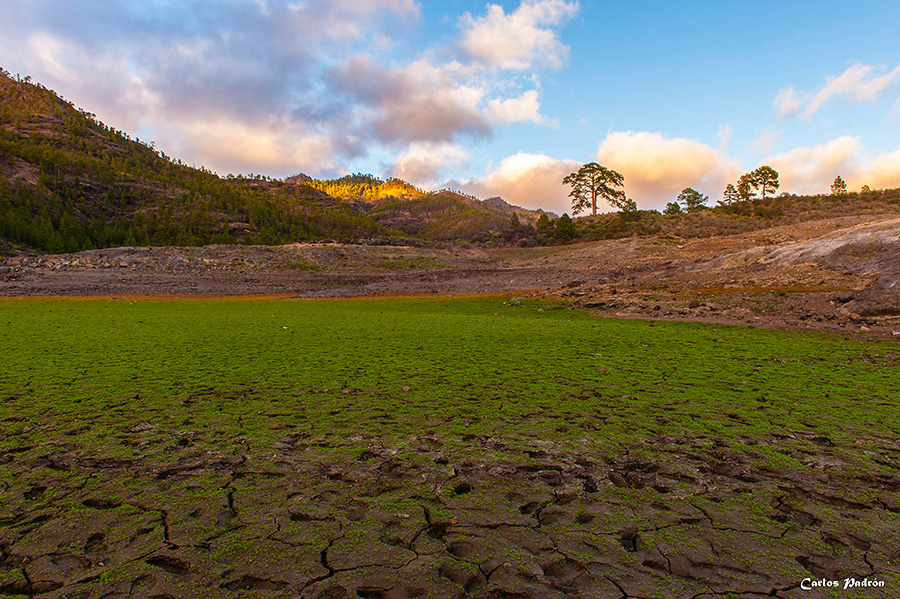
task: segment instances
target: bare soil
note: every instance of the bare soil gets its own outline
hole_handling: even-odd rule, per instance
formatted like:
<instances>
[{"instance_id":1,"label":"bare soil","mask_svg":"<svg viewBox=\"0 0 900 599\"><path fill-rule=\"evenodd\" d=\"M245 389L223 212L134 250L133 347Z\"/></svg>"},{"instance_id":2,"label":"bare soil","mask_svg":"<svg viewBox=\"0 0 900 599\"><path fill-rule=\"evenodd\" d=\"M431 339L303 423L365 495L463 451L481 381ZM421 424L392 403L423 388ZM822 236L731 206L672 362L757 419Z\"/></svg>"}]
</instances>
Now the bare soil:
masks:
<instances>
[{"instance_id":1,"label":"bare soil","mask_svg":"<svg viewBox=\"0 0 900 599\"><path fill-rule=\"evenodd\" d=\"M545 248L486 249L454 246L433 247L303 244L273 247L239 246L120 248L55 255L21 255L0 262L0 296L78 295L82 296L171 295L277 295L306 298L419 295L461 295L508 292L520 296L557 296L575 306L604 316L692 320L783 329L835 331L881 337L900 335L900 232L900 215L867 215L813 221L732 236L687 240L671 237L633 238Z\"/></svg>"}]
</instances>

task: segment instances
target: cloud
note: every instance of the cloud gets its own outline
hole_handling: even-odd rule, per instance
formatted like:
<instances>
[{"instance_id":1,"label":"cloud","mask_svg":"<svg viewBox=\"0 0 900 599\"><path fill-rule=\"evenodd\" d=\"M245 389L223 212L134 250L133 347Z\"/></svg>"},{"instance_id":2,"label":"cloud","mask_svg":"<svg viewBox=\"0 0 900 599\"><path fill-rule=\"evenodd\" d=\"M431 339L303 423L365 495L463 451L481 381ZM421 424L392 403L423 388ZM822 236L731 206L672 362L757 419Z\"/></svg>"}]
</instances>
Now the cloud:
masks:
<instances>
[{"instance_id":1,"label":"cloud","mask_svg":"<svg viewBox=\"0 0 900 599\"><path fill-rule=\"evenodd\" d=\"M18 62L2 66L30 75L112 126L154 141L167 154L220 171L291 173L301 169L349 170L352 162L368 155L399 154L395 168L430 173L416 157L425 148L450 148L464 138L477 141L491 137L494 126L519 122L551 125L555 122L541 114L536 76L505 73L512 61L531 70L560 64L568 50L559 42L555 28L577 11L577 3L563 0L526 0L510 15L491 5L484 16L467 15L460 20L459 40L447 40L422 51L390 42L415 33L423 14L416 0L304 0L237 0L225 3L211 0L125 2L121 0L80 5L62 0L9 0L4 13L16 18L0 20L0 56L15 56ZM516 50L495 56L474 42L480 31ZM229 143L223 132L232 132L236 137Z\"/></svg>"},{"instance_id":2,"label":"cloud","mask_svg":"<svg viewBox=\"0 0 900 599\"><path fill-rule=\"evenodd\" d=\"M641 209L660 209L686 187L692 187L711 197L708 205L715 205L726 185L735 182L741 174L766 163L779 172L780 190L799 194L827 193L835 177L840 174L852 189L858 189L866 183L874 188L900 187L900 150L880 155L873 160L865 160L863 148L856 137L844 136L814 147L802 147L766 157L750 169L742 169L724 155L696 141L682 138L668 139L657 132L610 132L601 144L596 158L598 162L623 174L627 196L634 198ZM520 152L504 159L496 169L488 170L480 180L450 184L481 197L499 195L511 203L530 208L541 207L559 213L572 211L567 187L561 184L562 178L583 165L575 161L554 159L545 155Z\"/></svg>"},{"instance_id":3,"label":"cloud","mask_svg":"<svg viewBox=\"0 0 900 599\"><path fill-rule=\"evenodd\" d=\"M478 19L467 12L460 20L463 36L460 46L470 56L488 67L517 70L526 70L537 64L553 68L560 68L568 56L569 49L561 43L552 27L559 25L574 16L579 10L579 3L563 0L524 0L518 8L507 15L499 4L488 4L488 14Z\"/></svg>"},{"instance_id":4,"label":"cloud","mask_svg":"<svg viewBox=\"0 0 900 599\"><path fill-rule=\"evenodd\" d=\"M562 184L562 179L572 172L577 171L581 164L572 160L558 160L542 154L533 154L520 152L502 160L498 168L488 171L482 179L463 183L457 185L467 192L482 198L498 196L512 204L531 209L541 208L561 214L565 212L571 213L571 203L568 197L569 188Z\"/></svg>"},{"instance_id":5,"label":"cloud","mask_svg":"<svg viewBox=\"0 0 900 599\"><path fill-rule=\"evenodd\" d=\"M329 72L325 78L335 92L348 95L356 107L357 129L370 131L378 140L386 143L403 142L447 142L462 134L485 136L490 135L490 127L478 108L485 92L477 87L464 85L455 79L451 69L435 67L424 61L418 61L404 68L384 69L370 57L358 56Z\"/></svg>"},{"instance_id":6,"label":"cloud","mask_svg":"<svg viewBox=\"0 0 900 599\"><path fill-rule=\"evenodd\" d=\"M800 147L764 158L760 163L769 165L779 172L780 190L796 194L819 193L826 192L836 175L841 175L846 179L859 170L858 160L863 149L857 137L843 136L823 144L811 147Z\"/></svg>"},{"instance_id":7,"label":"cloud","mask_svg":"<svg viewBox=\"0 0 900 599\"><path fill-rule=\"evenodd\" d=\"M835 78L828 78L827 83L814 97L807 108L806 113L813 116L825 102L837 96L844 95L850 96L855 102L870 101L881 92L895 85L900 79L900 65L885 75L873 77L875 67L858 63L848 68L843 74Z\"/></svg>"},{"instance_id":8,"label":"cloud","mask_svg":"<svg viewBox=\"0 0 900 599\"><path fill-rule=\"evenodd\" d=\"M893 152L881 154L870 164L844 178L854 190L868 184L872 189L900 188L900 149Z\"/></svg>"},{"instance_id":9,"label":"cloud","mask_svg":"<svg viewBox=\"0 0 900 599\"><path fill-rule=\"evenodd\" d=\"M727 124L718 127L717 137L720 141L720 145L718 151L723 154L727 150L728 144L731 138L732 134L731 126Z\"/></svg>"},{"instance_id":10,"label":"cloud","mask_svg":"<svg viewBox=\"0 0 900 599\"><path fill-rule=\"evenodd\" d=\"M741 173L733 162L722 154L705 145L690 139L680 138L667 139L659 132L610 132L600 145L596 157L597 162L621 173L624 177L626 195L634 199L640 209L661 209L688 186L711 196L713 204L728 182L733 182Z\"/></svg>"},{"instance_id":11,"label":"cloud","mask_svg":"<svg viewBox=\"0 0 900 599\"><path fill-rule=\"evenodd\" d=\"M495 99L489 101L486 115L492 122L501 124L521 122L530 122L541 124L551 122L546 117L540 114L540 104L537 90L528 90L518 97L503 100Z\"/></svg>"},{"instance_id":12,"label":"cloud","mask_svg":"<svg viewBox=\"0 0 900 599\"><path fill-rule=\"evenodd\" d=\"M434 186L444 172L462 165L471 157L460 145L445 143L426 143L420 142L411 145L406 151L397 158L389 170L391 176L405 180L418 186L428 188Z\"/></svg>"},{"instance_id":13,"label":"cloud","mask_svg":"<svg viewBox=\"0 0 900 599\"><path fill-rule=\"evenodd\" d=\"M827 193L835 177L839 175L846 181L851 189L857 190L863 185L868 185L874 189L893 188L900 187L900 149L892 152L883 153L872 159L868 157L858 137L843 136L813 147L801 147L765 158L762 163L769 164L779 172L782 190L800 194Z\"/></svg>"},{"instance_id":14,"label":"cloud","mask_svg":"<svg viewBox=\"0 0 900 599\"><path fill-rule=\"evenodd\" d=\"M800 110L801 102L793 88L789 87L779 91L773 103L782 119L794 116Z\"/></svg>"},{"instance_id":15,"label":"cloud","mask_svg":"<svg viewBox=\"0 0 900 599\"><path fill-rule=\"evenodd\" d=\"M845 96L855 102L873 101L883 93L895 88L900 84L900 65L888 72L883 72L885 68L857 63L847 68L842 74L836 77L828 77L824 86L815 93L798 93L791 87L780 90L773 103L782 118L793 116L803 109L805 116L813 116L827 103L836 98Z\"/></svg>"},{"instance_id":16,"label":"cloud","mask_svg":"<svg viewBox=\"0 0 900 599\"><path fill-rule=\"evenodd\" d=\"M763 153L767 153L771 152L775 139L782 131L765 131L760 134L751 146L751 150Z\"/></svg>"},{"instance_id":17,"label":"cloud","mask_svg":"<svg viewBox=\"0 0 900 599\"><path fill-rule=\"evenodd\" d=\"M181 142L185 152L196 159L197 166L215 164L217 172L221 174L229 173L264 172L268 169L275 169L282 172L317 172L342 170L340 164L333 157L341 152L329 135L305 133L294 124L277 119L262 125L249 125L229 119L214 118L207 120L194 120L179 124L179 130L184 137Z\"/></svg>"}]
</instances>

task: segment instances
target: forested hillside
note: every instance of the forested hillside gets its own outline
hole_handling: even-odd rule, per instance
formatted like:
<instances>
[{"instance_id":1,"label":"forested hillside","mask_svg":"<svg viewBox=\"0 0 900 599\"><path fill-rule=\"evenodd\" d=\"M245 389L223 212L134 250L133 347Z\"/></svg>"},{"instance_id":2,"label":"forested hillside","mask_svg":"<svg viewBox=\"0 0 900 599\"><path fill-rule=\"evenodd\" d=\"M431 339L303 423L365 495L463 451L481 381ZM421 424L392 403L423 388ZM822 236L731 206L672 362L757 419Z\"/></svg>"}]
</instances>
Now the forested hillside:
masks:
<instances>
[{"instance_id":1,"label":"forested hillside","mask_svg":"<svg viewBox=\"0 0 900 599\"><path fill-rule=\"evenodd\" d=\"M353 175L333 181L316 181L301 174L282 181L260 176L220 176L204 168L194 168L155 149L153 144L129 137L41 85L0 70L0 239L8 246L58 252L126 245L277 244L308 240L404 239L410 236L430 240L489 235L509 228L509 214L457 192L428 193L400 180L382 181L369 175ZM526 219L530 211L517 209Z\"/></svg>"}]
</instances>

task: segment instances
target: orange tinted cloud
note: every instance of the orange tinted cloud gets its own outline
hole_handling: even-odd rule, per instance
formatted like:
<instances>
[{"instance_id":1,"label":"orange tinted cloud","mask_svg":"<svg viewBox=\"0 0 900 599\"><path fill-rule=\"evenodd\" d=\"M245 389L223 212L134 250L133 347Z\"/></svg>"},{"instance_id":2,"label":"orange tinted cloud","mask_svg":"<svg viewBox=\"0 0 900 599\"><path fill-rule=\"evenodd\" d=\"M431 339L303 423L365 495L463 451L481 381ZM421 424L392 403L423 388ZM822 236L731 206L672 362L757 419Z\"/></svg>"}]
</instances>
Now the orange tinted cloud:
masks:
<instances>
[{"instance_id":1,"label":"orange tinted cloud","mask_svg":"<svg viewBox=\"0 0 900 599\"><path fill-rule=\"evenodd\" d=\"M558 160L544 155L519 152L502 160L498 168L488 172L483 179L461 185L464 190L482 198L500 196L509 203L531 209L540 208L561 214L565 212L571 213L571 203L568 197L569 188L562 184L562 179L582 165L572 160Z\"/></svg>"},{"instance_id":2,"label":"orange tinted cloud","mask_svg":"<svg viewBox=\"0 0 900 599\"><path fill-rule=\"evenodd\" d=\"M796 148L790 151L765 158L762 162L769 164L779 172L782 191L800 194L828 193L835 177L840 176L847 182L850 189L856 191L864 185L868 185L873 189L896 188L900 187L900 150L881 154L873 159L867 158L864 148L857 137L843 136L817 146Z\"/></svg>"},{"instance_id":3,"label":"orange tinted cloud","mask_svg":"<svg viewBox=\"0 0 900 599\"><path fill-rule=\"evenodd\" d=\"M862 147L857 137L843 136L826 143L812 147L802 147L764 158L760 163L770 165L779 173L780 191L801 194L826 192L836 176L841 175L846 178L859 170L857 163Z\"/></svg>"},{"instance_id":4,"label":"orange tinted cloud","mask_svg":"<svg viewBox=\"0 0 900 599\"><path fill-rule=\"evenodd\" d=\"M229 173L264 172L275 169L285 172L317 172L330 169L339 169L339 165L332 157L338 152L329 136L306 133L295 125L284 121L273 121L264 125L249 125L225 119L211 119L200 121L194 120L177 124L185 136L182 141L188 154L197 157L198 165L215 165L221 174Z\"/></svg>"},{"instance_id":5,"label":"orange tinted cloud","mask_svg":"<svg viewBox=\"0 0 900 599\"><path fill-rule=\"evenodd\" d=\"M626 195L634 199L640 209L662 209L667 202L674 201L677 195L686 187L692 187L711 197L710 206L720 197L726 184L735 180L741 173L730 159L708 146L686 138L666 138L658 132L610 132L600 145L596 157L597 162L621 173L624 177Z\"/></svg>"},{"instance_id":6,"label":"orange tinted cloud","mask_svg":"<svg viewBox=\"0 0 900 599\"><path fill-rule=\"evenodd\" d=\"M848 183L854 190L864 185L869 185L872 189L900 188L900 149L893 152L879 155L871 164L864 167L847 178Z\"/></svg>"}]
</instances>

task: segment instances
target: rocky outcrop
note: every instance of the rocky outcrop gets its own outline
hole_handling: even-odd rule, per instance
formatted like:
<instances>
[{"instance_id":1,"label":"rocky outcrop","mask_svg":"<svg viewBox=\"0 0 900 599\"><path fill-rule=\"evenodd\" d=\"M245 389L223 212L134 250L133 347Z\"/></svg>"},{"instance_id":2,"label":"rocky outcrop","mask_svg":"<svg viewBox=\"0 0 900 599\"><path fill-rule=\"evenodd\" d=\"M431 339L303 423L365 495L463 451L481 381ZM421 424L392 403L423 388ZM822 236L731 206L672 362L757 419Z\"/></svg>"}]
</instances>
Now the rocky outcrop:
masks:
<instances>
[{"instance_id":1,"label":"rocky outcrop","mask_svg":"<svg viewBox=\"0 0 900 599\"><path fill-rule=\"evenodd\" d=\"M721 264L727 268L743 262L753 261L764 265L811 264L836 272L859 275L874 275L878 278L866 289L844 304L841 309L844 313L865 316L889 316L900 315L900 225L900 219L895 218L835 231L822 236L780 246L774 249L756 248L720 258Z\"/></svg>"}]
</instances>

